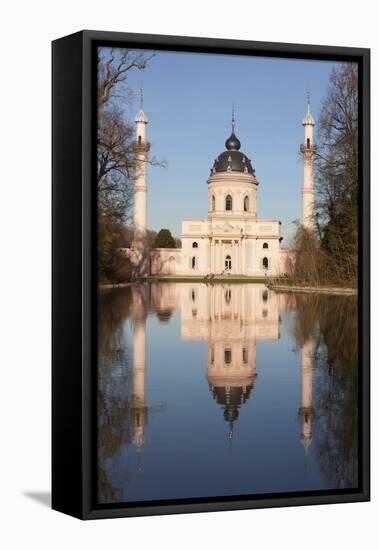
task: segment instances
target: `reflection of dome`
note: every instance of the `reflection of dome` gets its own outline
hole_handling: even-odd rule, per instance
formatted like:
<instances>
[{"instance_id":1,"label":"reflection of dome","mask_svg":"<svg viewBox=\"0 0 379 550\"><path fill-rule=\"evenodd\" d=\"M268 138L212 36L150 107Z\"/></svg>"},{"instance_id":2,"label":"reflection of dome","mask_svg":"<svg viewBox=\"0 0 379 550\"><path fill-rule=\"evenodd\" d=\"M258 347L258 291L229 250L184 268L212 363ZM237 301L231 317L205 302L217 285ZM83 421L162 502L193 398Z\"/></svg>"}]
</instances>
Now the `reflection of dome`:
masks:
<instances>
[{"instance_id":1,"label":"reflection of dome","mask_svg":"<svg viewBox=\"0 0 379 550\"><path fill-rule=\"evenodd\" d=\"M239 140L233 132L232 133L225 143L226 148L227 150L220 154L215 161L211 173L222 172L237 172L254 174L250 159L243 153L239 151L241 144Z\"/></svg>"},{"instance_id":2,"label":"reflection of dome","mask_svg":"<svg viewBox=\"0 0 379 550\"><path fill-rule=\"evenodd\" d=\"M248 386L214 386L209 382L209 387L213 394L213 397L219 405L224 406L224 419L228 422L232 422L238 418L239 414L238 408L247 401L254 386L254 378Z\"/></svg>"},{"instance_id":3,"label":"reflection of dome","mask_svg":"<svg viewBox=\"0 0 379 550\"><path fill-rule=\"evenodd\" d=\"M168 309L166 310L157 310L156 313L157 317L161 323L167 323L170 319L172 315L172 310Z\"/></svg>"}]
</instances>

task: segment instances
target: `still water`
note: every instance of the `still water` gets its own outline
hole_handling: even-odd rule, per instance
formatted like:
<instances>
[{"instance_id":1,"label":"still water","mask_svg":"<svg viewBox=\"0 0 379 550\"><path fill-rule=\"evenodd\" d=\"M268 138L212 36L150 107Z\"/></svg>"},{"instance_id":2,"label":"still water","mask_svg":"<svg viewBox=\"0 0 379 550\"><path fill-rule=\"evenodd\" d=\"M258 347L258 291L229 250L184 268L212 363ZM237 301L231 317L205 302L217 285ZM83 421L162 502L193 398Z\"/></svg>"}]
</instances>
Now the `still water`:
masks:
<instances>
[{"instance_id":1,"label":"still water","mask_svg":"<svg viewBox=\"0 0 379 550\"><path fill-rule=\"evenodd\" d=\"M358 480L357 459L357 305L355 297L277 293L257 284L156 283L135 285L122 289L102 290L99 295L98 406L98 503L133 502L148 500L275 493L357 487Z\"/></svg>"}]
</instances>

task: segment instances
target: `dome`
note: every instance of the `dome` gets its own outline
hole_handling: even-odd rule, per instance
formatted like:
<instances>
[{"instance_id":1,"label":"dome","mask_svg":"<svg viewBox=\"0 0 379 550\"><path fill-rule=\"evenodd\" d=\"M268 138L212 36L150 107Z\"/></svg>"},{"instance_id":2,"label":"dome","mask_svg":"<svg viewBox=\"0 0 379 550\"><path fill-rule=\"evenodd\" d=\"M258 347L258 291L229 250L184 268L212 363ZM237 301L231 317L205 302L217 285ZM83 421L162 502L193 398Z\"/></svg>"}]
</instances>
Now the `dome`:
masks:
<instances>
[{"instance_id":1,"label":"dome","mask_svg":"<svg viewBox=\"0 0 379 550\"><path fill-rule=\"evenodd\" d=\"M248 173L254 175L255 173L250 160L245 154L240 151L241 143L233 131L232 133L225 143L226 150L218 156L215 160L211 171L211 175L220 172L233 172Z\"/></svg>"},{"instance_id":2,"label":"dome","mask_svg":"<svg viewBox=\"0 0 379 550\"><path fill-rule=\"evenodd\" d=\"M241 146L241 143L234 133L233 131L232 133L225 143L225 146L227 150L239 150Z\"/></svg>"}]
</instances>

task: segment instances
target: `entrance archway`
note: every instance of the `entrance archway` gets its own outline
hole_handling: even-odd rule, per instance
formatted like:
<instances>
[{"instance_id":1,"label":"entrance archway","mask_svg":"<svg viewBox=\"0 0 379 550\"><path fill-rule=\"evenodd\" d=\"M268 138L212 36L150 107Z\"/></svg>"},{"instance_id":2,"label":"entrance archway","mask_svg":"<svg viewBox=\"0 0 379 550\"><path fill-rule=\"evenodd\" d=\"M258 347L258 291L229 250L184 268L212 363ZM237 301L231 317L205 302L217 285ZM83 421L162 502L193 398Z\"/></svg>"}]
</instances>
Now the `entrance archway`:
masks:
<instances>
[{"instance_id":1,"label":"entrance archway","mask_svg":"<svg viewBox=\"0 0 379 550\"><path fill-rule=\"evenodd\" d=\"M229 255L227 255L225 259L225 270L230 271L232 267L232 263L231 256Z\"/></svg>"},{"instance_id":2,"label":"entrance archway","mask_svg":"<svg viewBox=\"0 0 379 550\"><path fill-rule=\"evenodd\" d=\"M172 275L176 274L176 264L175 259L172 255L169 259L169 274Z\"/></svg>"}]
</instances>

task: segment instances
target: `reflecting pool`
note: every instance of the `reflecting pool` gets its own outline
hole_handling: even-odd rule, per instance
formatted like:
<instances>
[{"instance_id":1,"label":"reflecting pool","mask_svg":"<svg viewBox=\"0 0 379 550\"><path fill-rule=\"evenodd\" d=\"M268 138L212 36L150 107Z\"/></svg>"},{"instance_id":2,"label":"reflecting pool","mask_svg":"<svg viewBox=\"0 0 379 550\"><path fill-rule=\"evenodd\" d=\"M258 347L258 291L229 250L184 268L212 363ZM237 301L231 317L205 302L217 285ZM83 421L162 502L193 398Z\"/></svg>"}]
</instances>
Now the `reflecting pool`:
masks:
<instances>
[{"instance_id":1,"label":"reflecting pool","mask_svg":"<svg viewBox=\"0 0 379 550\"><path fill-rule=\"evenodd\" d=\"M98 503L135 502L147 500L209 497L350 488L358 485L357 428L358 359L357 297L308 294L277 293L260 284L167 283L135 284L124 289L99 290L98 366Z\"/></svg>"}]
</instances>

